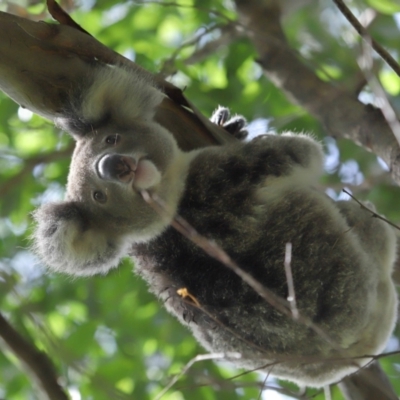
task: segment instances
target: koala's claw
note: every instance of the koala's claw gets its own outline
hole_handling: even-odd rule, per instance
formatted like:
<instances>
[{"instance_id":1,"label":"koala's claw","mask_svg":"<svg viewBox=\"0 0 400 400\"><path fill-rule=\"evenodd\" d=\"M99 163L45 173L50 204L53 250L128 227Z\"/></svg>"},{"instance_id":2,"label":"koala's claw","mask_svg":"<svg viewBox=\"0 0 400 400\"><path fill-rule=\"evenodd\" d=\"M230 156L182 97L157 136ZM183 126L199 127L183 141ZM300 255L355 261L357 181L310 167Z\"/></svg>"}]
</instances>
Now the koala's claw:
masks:
<instances>
[{"instance_id":1,"label":"koala's claw","mask_svg":"<svg viewBox=\"0 0 400 400\"><path fill-rule=\"evenodd\" d=\"M210 119L211 121L212 122L216 124L216 125L223 126L229 118L230 116L230 112L228 108L219 106L213 113Z\"/></svg>"},{"instance_id":2,"label":"koala's claw","mask_svg":"<svg viewBox=\"0 0 400 400\"><path fill-rule=\"evenodd\" d=\"M219 106L213 113L210 119L213 123L222 127L229 133L239 140L243 140L247 137L248 133L247 128L246 130L247 123L246 119L242 115L237 115L232 117L228 108Z\"/></svg>"}]
</instances>

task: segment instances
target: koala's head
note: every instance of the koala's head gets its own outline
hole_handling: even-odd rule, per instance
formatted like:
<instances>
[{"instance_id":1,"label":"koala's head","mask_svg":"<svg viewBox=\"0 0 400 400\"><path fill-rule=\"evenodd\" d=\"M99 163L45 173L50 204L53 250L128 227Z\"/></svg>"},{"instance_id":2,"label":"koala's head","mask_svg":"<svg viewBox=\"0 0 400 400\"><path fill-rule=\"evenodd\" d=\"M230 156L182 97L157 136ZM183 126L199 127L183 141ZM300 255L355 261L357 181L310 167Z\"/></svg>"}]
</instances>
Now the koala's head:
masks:
<instances>
[{"instance_id":1,"label":"koala's head","mask_svg":"<svg viewBox=\"0 0 400 400\"><path fill-rule=\"evenodd\" d=\"M154 122L144 120L131 123L129 127L114 127L104 124L101 128L73 134L77 144L72 158L68 180L66 201L47 204L39 208L34 214L37 225L34 235L34 249L45 264L54 270L76 275L91 275L105 272L118 265L120 258L127 254L132 243L148 240L160 233L171 222L168 218L160 216L140 195L141 190L156 194L165 201L171 216L175 212L180 193L183 189L182 174L185 155L179 150L171 133Z\"/></svg>"}]
</instances>

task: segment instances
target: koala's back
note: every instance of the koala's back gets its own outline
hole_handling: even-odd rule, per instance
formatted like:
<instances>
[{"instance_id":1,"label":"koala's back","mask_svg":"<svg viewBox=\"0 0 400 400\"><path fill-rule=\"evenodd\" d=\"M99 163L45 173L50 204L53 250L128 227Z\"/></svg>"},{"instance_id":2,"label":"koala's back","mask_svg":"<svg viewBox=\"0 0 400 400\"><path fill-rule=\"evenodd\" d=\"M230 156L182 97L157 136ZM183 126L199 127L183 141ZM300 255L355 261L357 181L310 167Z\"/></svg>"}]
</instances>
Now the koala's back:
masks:
<instances>
[{"instance_id":1,"label":"koala's back","mask_svg":"<svg viewBox=\"0 0 400 400\"><path fill-rule=\"evenodd\" d=\"M363 250L359 240L334 202L302 181L302 176L293 172L278 148L261 146L256 142L203 151L192 163L187 179L185 192L178 208L178 214L188 221L198 232L219 245L241 267L266 287L284 299L288 297L288 286L284 268L285 244L292 243L291 268L298 310L329 335L335 346L303 324L283 315L264 300L238 276L172 228L149 243L134 246L134 256L138 262L137 269L149 283L151 289L166 302L167 308L192 329L195 336L209 351L241 351L243 359L236 363L253 369L278 360L271 370L274 375L315 386L343 376L354 368L353 361L347 360L347 368L334 366L330 363L315 362L315 357L322 358L340 354L338 348L348 350L347 356L361 356L382 350L382 339L367 346L357 344L371 322L381 266ZM176 291L185 287L201 306L179 297ZM395 312L392 300L386 322L391 329ZM395 297L392 284L388 279L389 293L380 294L386 299ZM382 222L371 219L371 224Z\"/></svg>"}]
</instances>

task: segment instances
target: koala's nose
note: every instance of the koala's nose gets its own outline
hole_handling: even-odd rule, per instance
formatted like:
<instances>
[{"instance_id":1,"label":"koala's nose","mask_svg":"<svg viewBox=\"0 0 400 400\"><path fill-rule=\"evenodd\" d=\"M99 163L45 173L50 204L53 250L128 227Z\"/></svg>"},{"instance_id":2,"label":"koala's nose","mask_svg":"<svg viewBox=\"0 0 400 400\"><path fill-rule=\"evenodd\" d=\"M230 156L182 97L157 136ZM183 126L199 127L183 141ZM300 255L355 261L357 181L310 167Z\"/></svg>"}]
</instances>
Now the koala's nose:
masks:
<instances>
[{"instance_id":1,"label":"koala's nose","mask_svg":"<svg viewBox=\"0 0 400 400\"><path fill-rule=\"evenodd\" d=\"M109 180L116 180L122 182L128 182L134 178L137 163L132 157L116 154L105 154L100 160L97 165L97 171L99 175L102 179Z\"/></svg>"}]
</instances>

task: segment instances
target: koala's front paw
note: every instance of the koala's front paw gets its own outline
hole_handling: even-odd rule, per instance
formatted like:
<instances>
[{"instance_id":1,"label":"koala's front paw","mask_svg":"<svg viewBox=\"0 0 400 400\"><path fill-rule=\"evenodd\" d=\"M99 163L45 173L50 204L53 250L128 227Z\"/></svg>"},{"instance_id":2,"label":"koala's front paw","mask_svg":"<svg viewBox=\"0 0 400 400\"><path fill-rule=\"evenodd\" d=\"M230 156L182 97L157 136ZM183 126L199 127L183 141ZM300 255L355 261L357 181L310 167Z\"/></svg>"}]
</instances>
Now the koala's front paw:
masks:
<instances>
[{"instance_id":1,"label":"koala's front paw","mask_svg":"<svg viewBox=\"0 0 400 400\"><path fill-rule=\"evenodd\" d=\"M247 128L246 130L247 123L246 119L242 116L238 115L231 117L230 112L228 108L219 106L213 113L210 119L213 123L222 127L228 132L236 138L240 140L244 140L248 134Z\"/></svg>"}]
</instances>

